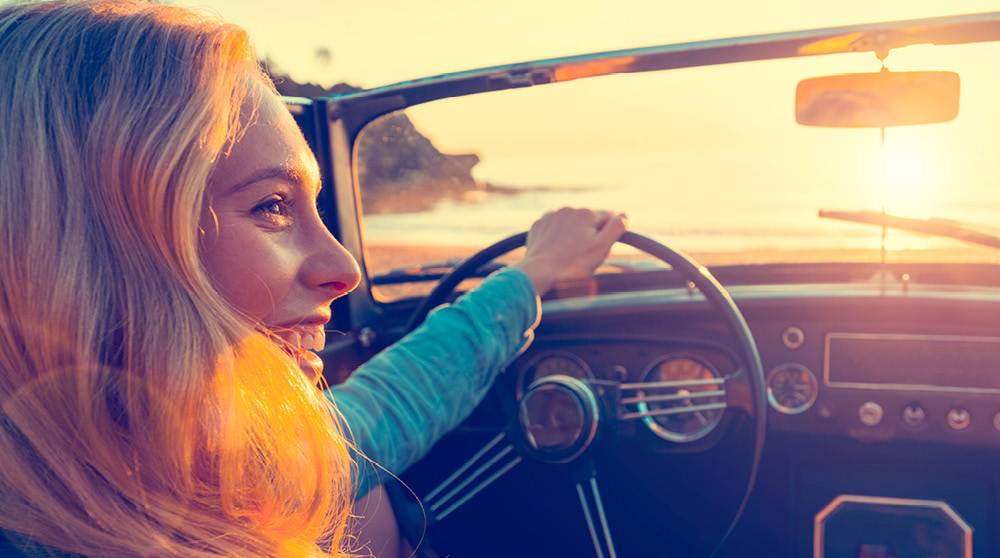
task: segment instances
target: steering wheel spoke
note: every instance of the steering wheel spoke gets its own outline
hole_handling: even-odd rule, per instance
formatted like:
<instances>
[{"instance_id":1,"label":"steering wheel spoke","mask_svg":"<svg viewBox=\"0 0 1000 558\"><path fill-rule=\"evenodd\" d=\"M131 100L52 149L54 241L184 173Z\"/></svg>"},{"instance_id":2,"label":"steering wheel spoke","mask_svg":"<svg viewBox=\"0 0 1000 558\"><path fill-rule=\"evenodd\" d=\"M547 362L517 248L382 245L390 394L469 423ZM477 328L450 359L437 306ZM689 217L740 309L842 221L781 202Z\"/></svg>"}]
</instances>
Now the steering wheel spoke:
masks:
<instances>
[{"instance_id":1,"label":"steering wheel spoke","mask_svg":"<svg viewBox=\"0 0 1000 558\"><path fill-rule=\"evenodd\" d=\"M443 519L459 508L477 494L505 474L522 461L521 457L516 454L513 447L506 439L501 432L422 499L427 510L429 522L434 523Z\"/></svg>"},{"instance_id":2,"label":"steering wheel spoke","mask_svg":"<svg viewBox=\"0 0 1000 558\"><path fill-rule=\"evenodd\" d=\"M605 511L596 479L596 475L592 474L586 479L576 483L575 487L594 547L597 558L616 558L616 553Z\"/></svg>"}]
</instances>

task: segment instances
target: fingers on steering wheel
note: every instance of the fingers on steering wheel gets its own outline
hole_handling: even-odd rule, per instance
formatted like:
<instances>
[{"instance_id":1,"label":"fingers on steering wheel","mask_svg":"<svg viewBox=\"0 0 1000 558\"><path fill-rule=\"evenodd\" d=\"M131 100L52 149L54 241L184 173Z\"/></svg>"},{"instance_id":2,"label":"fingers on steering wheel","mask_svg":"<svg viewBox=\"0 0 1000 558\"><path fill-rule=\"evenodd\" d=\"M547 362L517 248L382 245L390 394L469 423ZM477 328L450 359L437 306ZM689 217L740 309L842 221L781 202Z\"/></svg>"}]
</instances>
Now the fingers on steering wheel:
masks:
<instances>
[{"instance_id":1,"label":"fingers on steering wheel","mask_svg":"<svg viewBox=\"0 0 1000 558\"><path fill-rule=\"evenodd\" d=\"M600 221L598 227L598 235L601 241L611 244L619 239L623 233L628 230L628 221L627 216L623 213L620 212L612 214L607 214L605 218Z\"/></svg>"}]
</instances>

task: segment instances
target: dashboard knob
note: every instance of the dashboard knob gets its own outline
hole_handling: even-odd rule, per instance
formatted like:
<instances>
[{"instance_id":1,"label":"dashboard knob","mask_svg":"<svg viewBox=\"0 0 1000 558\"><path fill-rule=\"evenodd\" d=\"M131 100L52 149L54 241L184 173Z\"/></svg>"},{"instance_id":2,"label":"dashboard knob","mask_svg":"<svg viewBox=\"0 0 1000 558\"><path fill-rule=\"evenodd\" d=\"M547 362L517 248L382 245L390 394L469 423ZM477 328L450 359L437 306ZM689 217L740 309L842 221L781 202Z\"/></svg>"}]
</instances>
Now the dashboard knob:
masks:
<instances>
[{"instance_id":1,"label":"dashboard knob","mask_svg":"<svg viewBox=\"0 0 1000 558\"><path fill-rule=\"evenodd\" d=\"M869 401L861 405L858 411L859 419L864 425L872 427L876 426L881 423L884 413L882 407L877 403Z\"/></svg>"},{"instance_id":2,"label":"dashboard knob","mask_svg":"<svg viewBox=\"0 0 1000 558\"><path fill-rule=\"evenodd\" d=\"M958 408L954 408L947 414L947 423L952 429L960 431L968 427L971 421L971 415L964 409Z\"/></svg>"},{"instance_id":3,"label":"dashboard knob","mask_svg":"<svg viewBox=\"0 0 1000 558\"><path fill-rule=\"evenodd\" d=\"M926 413L923 408L916 404L910 404L903 409L902 418L903 422L908 426L916 428L923 425L926 420Z\"/></svg>"}]
</instances>

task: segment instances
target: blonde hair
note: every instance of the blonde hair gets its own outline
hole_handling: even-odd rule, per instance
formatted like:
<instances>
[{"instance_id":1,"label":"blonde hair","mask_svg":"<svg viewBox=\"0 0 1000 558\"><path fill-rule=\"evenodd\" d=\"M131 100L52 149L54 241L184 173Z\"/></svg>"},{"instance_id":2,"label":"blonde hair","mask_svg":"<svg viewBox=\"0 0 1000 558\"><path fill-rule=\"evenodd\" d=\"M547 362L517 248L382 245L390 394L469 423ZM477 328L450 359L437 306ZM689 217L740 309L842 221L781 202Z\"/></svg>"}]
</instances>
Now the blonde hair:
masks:
<instances>
[{"instance_id":1,"label":"blonde hair","mask_svg":"<svg viewBox=\"0 0 1000 558\"><path fill-rule=\"evenodd\" d=\"M285 354L226 303L210 282L198 258L198 223L209 175L218 157L239 135L255 102L256 81L271 85L260 69L245 31L181 8L130 1L67 1L0 7L0 414L0 526L22 542L90 556L337 556L349 503L350 462L339 428L325 400Z\"/></svg>"}]
</instances>

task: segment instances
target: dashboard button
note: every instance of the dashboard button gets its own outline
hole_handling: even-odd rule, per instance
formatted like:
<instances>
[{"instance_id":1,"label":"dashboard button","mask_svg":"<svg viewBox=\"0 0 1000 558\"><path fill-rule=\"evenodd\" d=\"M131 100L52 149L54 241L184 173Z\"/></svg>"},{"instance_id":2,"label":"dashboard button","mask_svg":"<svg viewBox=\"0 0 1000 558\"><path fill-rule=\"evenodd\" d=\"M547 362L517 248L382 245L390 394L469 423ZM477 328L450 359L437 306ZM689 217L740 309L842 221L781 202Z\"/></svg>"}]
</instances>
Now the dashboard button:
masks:
<instances>
[{"instance_id":1,"label":"dashboard button","mask_svg":"<svg viewBox=\"0 0 1000 558\"><path fill-rule=\"evenodd\" d=\"M866 402L860 406L858 411L859 419L864 425L874 427L881 423L884 413L882 407L878 404L874 402Z\"/></svg>"},{"instance_id":2,"label":"dashboard button","mask_svg":"<svg viewBox=\"0 0 1000 558\"><path fill-rule=\"evenodd\" d=\"M959 408L950 410L947 416L947 422L950 427L955 430L963 430L968 427L971 421L971 417L966 410Z\"/></svg>"},{"instance_id":3,"label":"dashboard button","mask_svg":"<svg viewBox=\"0 0 1000 558\"><path fill-rule=\"evenodd\" d=\"M926 414L923 408L916 404L910 404L903 409L902 416L902 420L905 425L916 428L922 426L926 420Z\"/></svg>"},{"instance_id":4,"label":"dashboard button","mask_svg":"<svg viewBox=\"0 0 1000 558\"><path fill-rule=\"evenodd\" d=\"M782 334L782 341L785 346L790 349L797 349L804 343L805 335L801 329L793 326L785 329Z\"/></svg>"}]
</instances>

